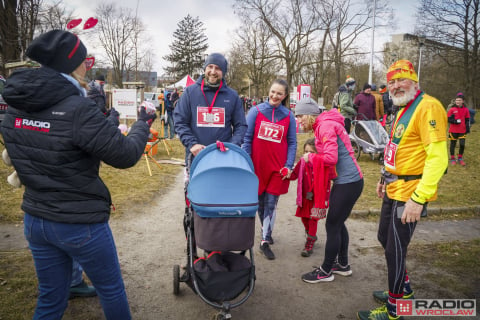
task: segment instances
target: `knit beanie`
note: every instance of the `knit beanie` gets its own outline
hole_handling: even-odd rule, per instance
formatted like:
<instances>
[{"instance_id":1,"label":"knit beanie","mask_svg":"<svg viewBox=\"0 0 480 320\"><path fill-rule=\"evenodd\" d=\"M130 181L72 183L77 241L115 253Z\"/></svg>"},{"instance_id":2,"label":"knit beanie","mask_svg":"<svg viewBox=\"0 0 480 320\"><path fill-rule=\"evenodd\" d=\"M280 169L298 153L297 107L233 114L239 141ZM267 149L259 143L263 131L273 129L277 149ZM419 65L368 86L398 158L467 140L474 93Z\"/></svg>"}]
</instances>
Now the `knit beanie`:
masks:
<instances>
[{"instance_id":1,"label":"knit beanie","mask_svg":"<svg viewBox=\"0 0 480 320\"><path fill-rule=\"evenodd\" d=\"M380 88L379 93L386 93L387 89L385 85L381 85Z\"/></svg>"},{"instance_id":2,"label":"knit beanie","mask_svg":"<svg viewBox=\"0 0 480 320\"><path fill-rule=\"evenodd\" d=\"M78 36L67 31L59 30L53 30L41 35L32 41L26 52L27 56L43 65L51 68L61 73L70 74L82 63L83 63L87 55L87 49L80 40Z\"/></svg>"},{"instance_id":3,"label":"knit beanie","mask_svg":"<svg viewBox=\"0 0 480 320\"><path fill-rule=\"evenodd\" d=\"M376 85L374 83L373 85L372 83L371 88L372 91L376 91L377 89Z\"/></svg>"},{"instance_id":4,"label":"knit beanie","mask_svg":"<svg viewBox=\"0 0 480 320\"><path fill-rule=\"evenodd\" d=\"M205 69L209 64L213 64L218 66L222 71L223 75L224 78L227 72L228 64L228 63L226 59L222 54L218 53L211 53L206 59L203 67L204 71Z\"/></svg>"},{"instance_id":5,"label":"knit beanie","mask_svg":"<svg viewBox=\"0 0 480 320\"><path fill-rule=\"evenodd\" d=\"M309 98L305 98L297 102L296 106L295 107L295 116L300 115L311 115L316 116L320 114L319 106L316 103L313 99Z\"/></svg>"},{"instance_id":6,"label":"knit beanie","mask_svg":"<svg viewBox=\"0 0 480 320\"><path fill-rule=\"evenodd\" d=\"M460 98L464 100L465 100L464 94L462 92L458 92L456 95L456 98Z\"/></svg>"},{"instance_id":7,"label":"knit beanie","mask_svg":"<svg viewBox=\"0 0 480 320\"><path fill-rule=\"evenodd\" d=\"M95 79L96 80L101 81L105 81L105 78L103 74L100 74L96 76Z\"/></svg>"},{"instance_id":8,"label":"knit beanie","mask_svg":"<svg viewBox=\"0 0 480 320\"><path fill-rule=\"evenodd\" d=\"M363 91L368 90L366 89L371 89L372 88L370 84L366 83L365 83L363 87Z\"/></svg>"},{"instance_id":9,"label":"knit beanie","mask_svg":"<svg viewBox=\"0 0 480 320\"><path fill-rule=\"evenodd\" d=\"M387 83L391 80L402 78L405 78L410 79L416 82L418 82L418 78L413 66L413 65L410 61L406 60L399 60L395 62L389 67L389 68L387 72Z\"/></svg>"},{"instance_id":10,"label":"knit beanie","mask_svg":"<svg viewBox=\"0 0 480 320\"><path fill-rule=\"evenodd\" d=\"M348 74L346 80L345 84L347 85L351 85L355 83L356 82L354 78L349 76Z\"/></svg>"}]
</instances>

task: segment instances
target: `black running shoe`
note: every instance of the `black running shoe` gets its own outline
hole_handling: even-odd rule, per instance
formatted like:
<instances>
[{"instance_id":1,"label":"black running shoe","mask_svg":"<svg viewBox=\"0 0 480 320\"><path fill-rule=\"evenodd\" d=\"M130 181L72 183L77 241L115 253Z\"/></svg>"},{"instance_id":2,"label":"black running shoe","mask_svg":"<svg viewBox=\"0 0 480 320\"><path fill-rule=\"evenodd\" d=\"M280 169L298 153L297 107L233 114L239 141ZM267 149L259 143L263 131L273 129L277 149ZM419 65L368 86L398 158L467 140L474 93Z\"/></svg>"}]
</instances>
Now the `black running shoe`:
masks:
<instances>
[{"instance_id":1,"label":"black running shoe","mask_svg":"<svg viewBox=\"0 0 480 320\"><path fill-rule=\"evenodd\" d=\"M265 241L260 245L260 249L267 259L272 260L276 259L275 258L275 256L273 252L271 251L269 243Z\"/></svg>"}]
</instances>

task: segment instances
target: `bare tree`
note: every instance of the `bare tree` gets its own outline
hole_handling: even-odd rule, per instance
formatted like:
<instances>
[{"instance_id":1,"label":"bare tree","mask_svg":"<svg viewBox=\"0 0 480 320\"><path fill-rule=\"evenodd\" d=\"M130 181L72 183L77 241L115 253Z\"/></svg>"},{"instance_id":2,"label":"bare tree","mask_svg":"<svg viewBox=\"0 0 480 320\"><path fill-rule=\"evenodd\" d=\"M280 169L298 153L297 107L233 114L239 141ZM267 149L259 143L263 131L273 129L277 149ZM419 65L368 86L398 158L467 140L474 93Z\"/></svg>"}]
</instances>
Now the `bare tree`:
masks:
<instances>
[{"instance_id":1,"label":"bare tree","mask_svg":"<svg viewBox=\"0 0 480 320\"><path fill-rule=\"evenodd\" d=\"M36 23L39 10L43 0L4 0L0 2L0 72L5 75L5 63L22 60L26 48L33 38Z\"/></svg>"},{"instance_id":2,"label":"bare tree","mask_svg":"<svg viewBox=\"0 0 480 320\"><path fill-rule=\"evenodd\" d=\"M247 86L249 90L248 95L258 97L267 94L270 84L280 70L281 60L274 58L274 44L276 43L271 40L273 36L269 29L261 20L253 24L246 24L237 30L236 35L237 40L233 47L241 54L243 63L247 68L246 78Z\"/></svg>"},{"instance_id":3,"label":"bare tree","mask_svg":"<svg viewBox=\"0 0 480 320\"><path fill-rule=\"evenodd\" d=\"M284 65L286 73L286 79L290 86L292 83L293 76L300 71L305 64L310 62L302 62L301 58L305 50L315 37L317 31L321 30L320 20L318 18L314 0L238 0L235 5L236 12L242 16L247 23L256 23L261 22L265 24L273 36L271 40L275 40L275 52L273 52L272 58L280 59Z\"/></svg>"},{"instance_id":4,"label":"bare tree","mask_svg":"<svg viewBox=\"0 0 480 320\"><path fill-rule=\"evenodd\" d=\"M96 28L99 34L99 40L106 53L107 57L113 68L113 82L120 88L124 87L122 83L124 74L134 71L137 65L135 39L137 39L139 30L143 29L140 22L131 13L132 10L127 8L117 8L116 4L102 4L97 7L96 12L99 22Z\"/></svg>"},{"instance_id":5,"label":"bare tree","mask_svg":"<svg viewBox=\"0 0 480 320\"><path fill-rule=\"evenodd\" d=\"M470 103L477 104L480 97L480 91L476 84L480 79L480 55L479 51L480 47L480 23L479 19L480 9L480 0L422 0L417 15L421 15L422 19L418 19L417 33L426 35L428 40L434 40L427 43L430 49L435 49L435 56L442 58L450 68L448 72L452 77L456 74L461 74L462 78L457 87L463 88ZM455 92L450 92L451 96Z\"/></svg>"}]
</instances>

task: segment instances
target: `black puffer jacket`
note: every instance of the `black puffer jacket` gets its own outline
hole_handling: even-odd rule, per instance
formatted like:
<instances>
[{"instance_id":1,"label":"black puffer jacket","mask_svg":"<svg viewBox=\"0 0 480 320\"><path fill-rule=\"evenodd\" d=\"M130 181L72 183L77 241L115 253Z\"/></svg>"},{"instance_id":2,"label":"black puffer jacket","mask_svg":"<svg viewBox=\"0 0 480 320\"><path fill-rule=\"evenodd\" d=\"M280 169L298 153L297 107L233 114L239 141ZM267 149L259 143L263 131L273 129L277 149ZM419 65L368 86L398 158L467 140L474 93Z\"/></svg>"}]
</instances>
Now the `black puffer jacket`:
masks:
<instances>
[{"instance_id":1,"label":"black puffer jacket","mask_svg":"<svg viewBox=\"0 0 480 320\"><path fill-rule=\"evenodd\" d=\"M143 153L149 132L149 126L143 121L137 121L132 127L128 136L122 135L119 129L110 123L90 99L80 96L78 88L60 74L51 69L43 67L38 69L28 69L15 72L8 80L4 92L4 97L9 107L1 128L5 143L14 166L25 189L22 208L27 213L54 221L69 223L94 223L107 221L110 213L111 197L107 188L99 176L100 160L116 168L126 168L135 165Z\"/></svg>"}]
</instances>

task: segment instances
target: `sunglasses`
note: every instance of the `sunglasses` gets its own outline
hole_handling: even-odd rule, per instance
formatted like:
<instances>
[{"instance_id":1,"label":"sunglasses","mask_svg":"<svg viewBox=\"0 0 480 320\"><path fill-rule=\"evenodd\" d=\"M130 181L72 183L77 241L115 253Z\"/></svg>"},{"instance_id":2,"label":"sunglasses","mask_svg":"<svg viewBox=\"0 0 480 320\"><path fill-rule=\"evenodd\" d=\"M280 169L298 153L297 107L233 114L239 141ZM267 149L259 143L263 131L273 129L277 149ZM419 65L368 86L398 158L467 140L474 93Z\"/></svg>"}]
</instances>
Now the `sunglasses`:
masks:
<instances>
[{"instance_id":1,"label":"sunglasses","mask_svg":"<svg viewBox=\"0 0 480 320\"><path fill-rule=\"evenodd\" d=\"M85 64L86 69L87 71L92 69L94 65L95 61L95 58L93 57L87 57L84 62Z\"/></svg>"}]
</instances>

